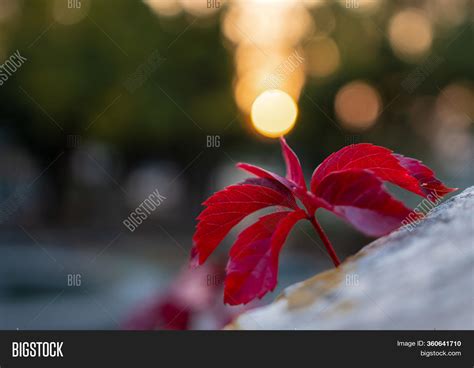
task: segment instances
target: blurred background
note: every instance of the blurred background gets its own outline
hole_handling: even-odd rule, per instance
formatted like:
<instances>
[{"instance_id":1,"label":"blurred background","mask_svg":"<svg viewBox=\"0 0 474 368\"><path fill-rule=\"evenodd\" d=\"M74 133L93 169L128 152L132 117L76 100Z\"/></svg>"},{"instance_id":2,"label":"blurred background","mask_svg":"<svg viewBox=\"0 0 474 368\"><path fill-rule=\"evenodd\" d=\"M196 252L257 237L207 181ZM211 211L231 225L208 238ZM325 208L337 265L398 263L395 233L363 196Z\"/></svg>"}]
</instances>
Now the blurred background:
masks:
<instances>
[{"instance_id":1,"label":"blurred background","mask_svg":"<svg viewBox=\"0 0 474 368\"><path fill-rule=\"evenodd\" d=\"M473 0L342 0L151 0L137 1L45 0L0 0L0 329L220 328L243 308L222 306L222 283L227 251L241 225L227 237L210 264L192 276L185 270L195 224L202 202L212 193L247 176L233 167L239 161L254 163L277 172L284 172L277 136L284 134L300 157L307 177L327 155L351 143L370 142L425 161L447 185L463 189L473 183L473 117L474 111ZM281 258L278 290L254 305L271 302L282 288L333 266L316 234L303 223L292 231ZM330 214L318 214L341 258L348 257L370 241ZM123 223L156 190L165 198L144 219L127 228ZM420 199L391 187L414 207Z\"/></svg>"}]
</instances>

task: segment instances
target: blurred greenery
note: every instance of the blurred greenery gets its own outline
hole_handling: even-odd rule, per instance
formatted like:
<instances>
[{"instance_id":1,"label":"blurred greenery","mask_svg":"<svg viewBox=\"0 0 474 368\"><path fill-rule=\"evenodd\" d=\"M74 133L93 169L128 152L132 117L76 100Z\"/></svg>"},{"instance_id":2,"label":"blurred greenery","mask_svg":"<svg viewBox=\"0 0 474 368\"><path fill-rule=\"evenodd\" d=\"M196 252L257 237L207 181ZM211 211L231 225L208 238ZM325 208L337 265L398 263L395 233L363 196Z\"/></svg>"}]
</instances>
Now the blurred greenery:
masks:
<instances>
[{"instance_id":1,"label":"blurred greenery","mask_svg":"<svg viewBox=\"0 0 474 368\"><path fill-rule=\"evenodd\" d=\"M224 121L231 121L235 114L231 91L232 65L220 39L217 21L206 28L197 27L180 35L189 25L189 20L184 17L160 21L145 5L137 1L106 2L96 1L85 20L72 26L58 24L51 17L51 1L30 1L24 8L18 23L5 28L12 51L17 47L28 60L13 81L0 90L3 118L9 122L11 128L38 153L52 151L66 145L65 135L73 134L100 139L112 144L133 157L154 154L167 155L173 147L173 157L186 156L182 149L192 151L194 145L202 146L202 142L193 139L197 133L202 133L186 115L190 116L207 132L218 131ZM148 81L132 93L123 86L127 78L155 51L165 59ZM61 132L46 115L19 90L19 85L65 130ZM115 104L104 113L104 108L118 98ZM187 146L175 147L182 141L188 142ZM89 130L85 129L94 121Z\"/></svg>"}]
</instances>

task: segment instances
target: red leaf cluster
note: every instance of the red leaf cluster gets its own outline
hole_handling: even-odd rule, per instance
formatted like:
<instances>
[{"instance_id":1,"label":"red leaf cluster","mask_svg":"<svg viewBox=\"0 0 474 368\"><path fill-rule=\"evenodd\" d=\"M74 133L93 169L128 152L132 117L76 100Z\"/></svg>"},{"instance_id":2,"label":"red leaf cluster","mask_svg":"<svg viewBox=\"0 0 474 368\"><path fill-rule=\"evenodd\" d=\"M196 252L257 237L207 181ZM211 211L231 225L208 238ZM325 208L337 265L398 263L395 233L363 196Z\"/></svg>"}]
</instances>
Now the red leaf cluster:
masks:
<instances>
[{"instance_id":1,"label":"red leaf cluster","mask_svg":"<svg viewBox=\"0 0 474 368\"><path fill-rule=\"evenodd\" d=\"M241 163L236 166L257 177L226 188L216 193L202 204L206 207L198 217L198 225L194 235L191 256L191 265L196 266L204 262L234 226L247 216L265 207L278 207L278 211L260 218L252 225L241 232L230 251L230 256L226 270L224 302L233 305L247 303L256 298L260 298L276 287L277 281L279 253L290 231L299 220L306 219L313 224L323 240L337 266L339 262L327 238L315 218L315 211L321 207L332 212L366 235L379 236L387 234L400 226L402 221L413 211L386 191L383 182L389 182L423 197L434 195L440 197L455 190L447 187L435 177L433 171L417 160L399 155L386 148L366 143L347 146L326 158L314 171L308 191L299 159L283 138L280 138L282 151L287 170L285 177L249 164ZM304 208L298 208L297 199L303 204Z\"/></svg>"}]
</instances>

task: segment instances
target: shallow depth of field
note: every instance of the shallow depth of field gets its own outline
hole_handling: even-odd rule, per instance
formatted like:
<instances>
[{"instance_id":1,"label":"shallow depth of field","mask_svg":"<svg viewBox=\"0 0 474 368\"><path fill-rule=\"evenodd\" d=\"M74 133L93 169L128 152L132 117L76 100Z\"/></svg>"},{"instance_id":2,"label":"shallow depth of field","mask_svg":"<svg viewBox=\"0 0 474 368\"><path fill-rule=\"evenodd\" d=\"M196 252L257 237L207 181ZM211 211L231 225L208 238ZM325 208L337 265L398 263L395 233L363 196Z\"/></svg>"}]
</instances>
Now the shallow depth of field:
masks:
<instances>
[{"instance_id":1,"label":"shallow depth of field","mask_svg":"<svg viewBox=\"0 0 474 368\"><path fill-rule=\"evenodd\" d=\"M474 4L471 0L427 0L423 1L347 0L145 0L141 1L55 0L0 0L0 329L220 329L241 311L271 302L283 288L333 266L321 242L308 224L297 224L282 252L277 290L244 307L223 306L222 289L227 252L238 231L252 222L247 218L226 239L206 265L191 275L187 269L194 228L203 201L212 193L249 176L235 168L236 162L250 162L283 174L284 168L277 137L283 133L300 157L306 177L328 155L346 145L368 141L424 161L449 186L463 189L472 184L474 91L472 11ZM342 260L371 241L331 214L321 212L319 218ZM392 186L389 188L413 208L422 199Z\"/></svg>"}]
</instances>

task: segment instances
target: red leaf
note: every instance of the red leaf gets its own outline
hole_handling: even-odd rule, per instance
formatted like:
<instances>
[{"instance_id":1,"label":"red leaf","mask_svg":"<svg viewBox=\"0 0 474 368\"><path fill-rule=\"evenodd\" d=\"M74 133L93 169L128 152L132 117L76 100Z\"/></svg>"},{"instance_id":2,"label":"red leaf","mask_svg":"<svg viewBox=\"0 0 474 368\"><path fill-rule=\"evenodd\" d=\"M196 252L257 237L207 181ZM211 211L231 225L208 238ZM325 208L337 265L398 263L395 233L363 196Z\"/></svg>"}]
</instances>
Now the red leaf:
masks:
<instances>
[{"instance_id":1,"label":"red leaf","mask_svg":"<svg viewBox=\"0 0 474 368\"><path fill-rule=\"evenodd\" d=\"M241 233L231 249L229 262L226 270L227 276L225 281L224 302L232 305L247 303L256 298L261 298L269 291L273 291L277 283L278 261L280 251L290 231L297 221L306 217L306 213L302 210L279 212L261 217L257 222L246 229Z\"/></svg>"},{"instance_id":2,"label":"red leaf","mask_svg":"<svg viewBox=\"0 0 474 368\"><path fill-rule=\"evenodd\" d=\"M417 179L414 178L406 168L401 165L398 158L389 149L382 147L366 143L347 146L327 157L316 169L313 174L311 182L311 191L315 192L317 187L325 177L333 172L351 169L367 169L373 172L381 180L388 181L414 193L425 196L425 194L420 187Z\"/></svg>"},{"instance_id":3,"label":"red leaf","mask_svg":"<svg viewBox=\"0 0 474 368\"><path fill-rule=\"evenodd\" d=\"M434 176L434 172L426 166L420 161L412 158L407 157L397 154L395 154L401 165L408 170L408 171L413 177L417 179L419 185L425 196L432 194L441 197L453 191L457 190L457 188L450 188L446 186L439 180Z\"/></svg>"},{"instance_id":4,"label":"red leaf","mask_svg":"<svg viewBox=\"0 0 474 368\"><path fill-rule=\"evenodd\" d=\"M286 174L286 178L305 190L306 190L306 185L302 168L300 162L298 158L294 152L288 145L284 137L281 137L280 140L283 155L286 165L287 172Z\"/></svg>"},{"instance_id":5,"label":"red leaf","mask_svg":"<svg viewBox=\"0 0 474 368\"><path fill-rule=\"evenodd\" d=\"M203 263L233 227L248 215L263 208L271 206L281 206L296 209L298 208L292 195L286 188L279 184L267 179L252 179L239 184L230 186L216 193L203 203L207 207L202 211L198 217L199 222L193 238L194 245L191 253L192 265L196 266Z\"/></svg>"},{"instance_id":6,"label":"red leaf","mask_svg":"<svg viewBox=\"0 0 474 368\"><path fill-rule=\"evenodd\" d=\"M325 202L323 207L334 213L347 221L362 232L370 236L379 236L387 234L401 225L401 221L412 212L401 202L392 197L389 193L385 191L382 181L375 176L370 170L351 169L332 173L326 176L318 186L315 194Z\"/></svg>"}]
</instances>

